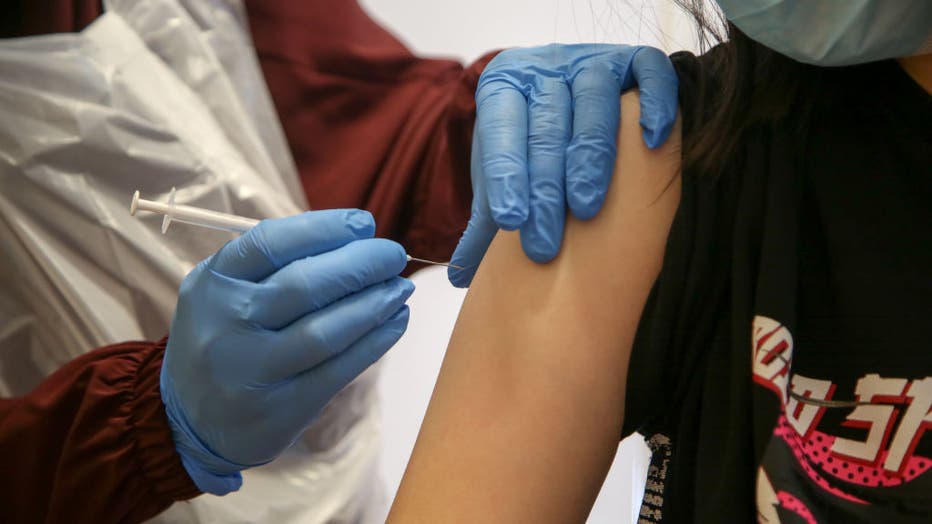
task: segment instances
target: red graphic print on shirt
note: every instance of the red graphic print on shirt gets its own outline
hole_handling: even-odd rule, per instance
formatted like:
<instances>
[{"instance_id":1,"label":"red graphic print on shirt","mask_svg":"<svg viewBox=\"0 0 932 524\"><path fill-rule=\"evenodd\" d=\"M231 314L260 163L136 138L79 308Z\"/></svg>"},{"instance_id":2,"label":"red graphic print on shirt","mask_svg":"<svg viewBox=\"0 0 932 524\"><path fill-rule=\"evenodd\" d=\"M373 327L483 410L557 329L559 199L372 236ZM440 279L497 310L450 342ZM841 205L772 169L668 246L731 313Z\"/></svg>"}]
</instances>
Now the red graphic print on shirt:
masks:
<instances>
[{"instance_id":1,"label":"red graphic print on shirt","mask_svg":"<svg viewBox=\"0 0 932 524\"><path fill-rule=\"evenodd\" d=\"M774 437L784 443L809 482L826 492L856 504L868 503L844 489L846 484L882 489L907 483L932 469L931 458L914 454L916 447L932 423L932 377L908 379L883 377L875 373L867 373L860 377L853 391L845 393L841 401L835 400L837 386L830 381L792 373L793 339L788 329L777 321L758 315L753 322L752 358L753 378L756 383L772 391L779 397L783 411L774 427ZM806 507L799 495L776 486L768 464L764 459L758 474L757 501L759 522L780 522L778 508L796 515L807 522L818 522L811 508ZM843 426L861 429L864 438L854 439L832 435L829 429L819 429L819 423L827 409L843 409L847 412Z\"/></svg>"}]
</instances>

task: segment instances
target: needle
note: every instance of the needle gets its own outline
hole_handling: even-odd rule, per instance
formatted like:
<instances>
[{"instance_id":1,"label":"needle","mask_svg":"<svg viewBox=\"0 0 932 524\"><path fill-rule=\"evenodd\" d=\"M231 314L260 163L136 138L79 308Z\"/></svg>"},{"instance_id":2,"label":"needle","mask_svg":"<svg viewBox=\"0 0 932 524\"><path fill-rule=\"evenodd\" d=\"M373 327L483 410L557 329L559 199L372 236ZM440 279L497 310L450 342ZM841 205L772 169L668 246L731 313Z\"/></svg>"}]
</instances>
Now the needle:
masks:
<instances>
[{"instance_id":1,"label":"needle","mask_svg":"<svg viewBox=\"0 0 932 524\"><path fill-rule=\"evenodd\" d=\"M461 266L450 263L441 262L433 261L428 260L414 257L407 255L407 260L412 261L424 263L433 265L442 266L453 268L457 270L462 270L465 269Z\"/></svg>"}]
</instances>

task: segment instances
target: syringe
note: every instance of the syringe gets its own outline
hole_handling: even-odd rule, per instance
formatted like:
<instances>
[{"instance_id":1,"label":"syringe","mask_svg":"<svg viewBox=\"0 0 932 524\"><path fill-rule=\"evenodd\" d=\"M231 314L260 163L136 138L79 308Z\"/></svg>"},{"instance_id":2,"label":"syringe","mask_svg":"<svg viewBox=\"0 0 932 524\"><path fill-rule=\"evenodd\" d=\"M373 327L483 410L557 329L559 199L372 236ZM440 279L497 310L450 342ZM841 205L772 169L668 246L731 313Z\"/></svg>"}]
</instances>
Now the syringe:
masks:
<instances>
[{"instance_id":1,"label":"syringe","mask_svg":"<svg viewBox=\"0 0 932 524\"><path fill-rule=\"evenodd\" d=\"M175 204L175 197L176 189L172 187L167 203L158 202L142 199L138 190L133 193L130 209L130 214L134 216L138 210L148 211L164 215L161 231L164 235L171 223L175 221L198 226L242 234L259 223L259 220L209 210L192 206ZM451 267L460 270L464 268L455 264L427 260L406 255L408 261L412 261L441 266Z\"/></svg>"},{"instance_id":2,"label":"syringe","mask_svg":"<svg viewBox=\"0 0 932 524\"><path fill-rule=\"evenodd\" d=\"M138 210L148 211L164 215L161 231L164 235L171 223L175 221L203 227L227 231L241 234L258 224L259 220L223 213L185 205L179 205L175 203L175 196L176 190L173 186L170 192L167 203L163 203L142 199L138 190L134 192L130 208L130 214L134 216Z\"/></svg>"}]
</instances>

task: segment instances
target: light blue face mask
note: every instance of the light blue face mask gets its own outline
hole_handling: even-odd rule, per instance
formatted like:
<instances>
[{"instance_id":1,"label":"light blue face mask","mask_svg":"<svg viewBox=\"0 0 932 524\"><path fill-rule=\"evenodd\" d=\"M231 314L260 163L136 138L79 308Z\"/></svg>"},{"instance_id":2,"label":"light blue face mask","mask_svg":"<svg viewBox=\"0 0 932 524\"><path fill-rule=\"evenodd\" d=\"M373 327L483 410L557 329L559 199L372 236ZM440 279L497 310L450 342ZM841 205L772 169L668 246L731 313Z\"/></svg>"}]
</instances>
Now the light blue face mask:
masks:
<instances>
[{"instance_id":1,"label":"light blue face mask","mask_svg":"<svg viewBox=\"0 0 932 524\"><path fill-rule=\"evenodd\" d=\"M752 39L778 52L801 62L823 66L843 66L932 52L932 0L716 0L726 17Z\"/></svg>"}]
</instances>

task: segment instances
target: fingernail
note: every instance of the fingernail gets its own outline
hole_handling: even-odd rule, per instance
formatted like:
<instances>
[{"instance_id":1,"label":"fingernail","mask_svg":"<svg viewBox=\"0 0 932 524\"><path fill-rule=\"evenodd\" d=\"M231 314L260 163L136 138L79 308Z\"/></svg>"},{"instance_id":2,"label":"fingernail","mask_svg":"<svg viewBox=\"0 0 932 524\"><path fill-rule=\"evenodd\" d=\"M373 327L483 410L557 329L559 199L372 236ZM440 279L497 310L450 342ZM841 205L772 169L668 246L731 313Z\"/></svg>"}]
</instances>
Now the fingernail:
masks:
<instances>
[{"instance_id":1,"label":"fingernail","mask_svg":"<svg viewBox=\"0 0 932 524\"><path fill-rule=\"evenodd\" d=\"M369 211L355 209L348 212L346 219L347 225L356 236L364 238L370 238L374 236L375 228L375 223L374 218Z\"/></svg>"},{"instance_id":2,"label":"fingernail","mask_svg":"<svg viewBox=\"0 0 932 524\"><path fill-rule=\"evenodd\" d=\"M458 284L462 279L461 275L465 272L465 269L459 269L467 267L467 263L455 256L451 260L451 266L447 266L447 274L449 282L455 287L463 287Z\"/></svg>"},{"instance_id":3,"label":"fingernail","mask_svg":"<svg viewBox=\"0 0 932 524\"><path fill-rule=\"evenodd\" d=\"M507 231L515 230L516 229L523 225L527 218L527 210L514 207L507 208L492 209L493 218L499 227Z\"/></svg>"},{"instance_id":4,"label":"fingernail","mask_svg":"<svg viewBox=\"0 0 932 524\"><path fill-rule=\"evenodd\" d=\"M464 266L464 269L448 268L448 279L454 287L461 288L467 288L471 281L474 271L472 268Z\"/></svg>"},{"instance_id":5,"label":"fingernail","mask_svg":"<svg viewBox=\"0 0 932 524\"><path fill-rule=\"evenodd\" d=\"M598 190L594 184L587 182L578 182L572 186L568 191L568 198L571 202L571 208L575 216L582 220L587 220L593 218L597 212L601 204L604 195L600 194Z\"/></svg>"},{"instance_id":6,"label":"fingernail","mask_svg":"<svg viewBox=\"0 0 932 524\"><path fill-rule=\"evenodd\" d=\"M646 126L642 126L642 137L644 141L646 146L650 149L655 149L657 146L657 134L654 129Z\"/></svg>"},{"instance_id":7,"label":"fingernail","mask_svg":"<svg viewBox=\"0 0 932 524\"><path fill-rule=\"evenodd\" d=\"M642 135L645 142L649 149L655 149L659 147L663 144L665 138L665 130L655 125L644 125Z\"/></svg>"},{"instance_id":8,"label":"fingernail","mask_svg":"<svg viewBox=\"0 0 932 524\"><path fill-rule=\"evenodd\" d=\"M642 119L641 123L643 140L649 149L655 149L661 146L667 139L672 129L672 125L663 125L659 123L659 119Z\"/></svg>"},{"instance_id":9,"label":"fingernail","mask_svg":"<svg viewBox=\"0 0 932 524\"><path fill-rule=\"evenodd\" d=\"M529 245L525 251L528 257L529 258L536 263L541 264L549 262L555 258L558 248L553 242L548 239L538 237L533 240L533 245Z\"/></svg>"}]
</instances>

